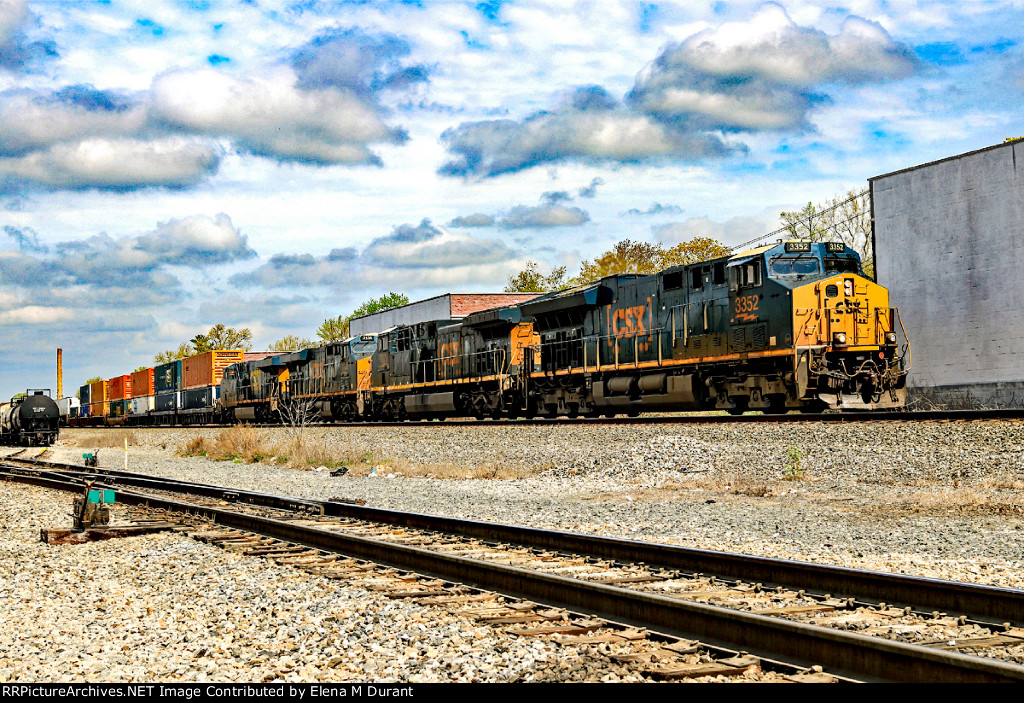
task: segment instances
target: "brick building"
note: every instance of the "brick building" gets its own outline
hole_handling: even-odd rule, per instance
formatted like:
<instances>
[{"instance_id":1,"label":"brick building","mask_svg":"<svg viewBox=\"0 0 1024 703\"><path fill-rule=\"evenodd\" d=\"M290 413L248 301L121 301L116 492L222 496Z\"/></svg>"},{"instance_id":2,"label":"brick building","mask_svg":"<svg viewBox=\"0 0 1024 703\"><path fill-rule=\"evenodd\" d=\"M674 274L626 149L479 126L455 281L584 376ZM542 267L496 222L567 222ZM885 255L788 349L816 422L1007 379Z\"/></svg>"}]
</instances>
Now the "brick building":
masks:
<instances>
[{"instance_id":1,"label":"brick building","mask_svg":"<svg viewBox=\"0 0 1024 703\"><path fill-rule=\"evenodd\" d=\"M460 319L474 312L524 302L537 297L538 293L450 293L437 296L396 308L351 319L350 333L354 335L378 332L397 325L417 323L432 320Z\"/></svg>"}]
</instances>

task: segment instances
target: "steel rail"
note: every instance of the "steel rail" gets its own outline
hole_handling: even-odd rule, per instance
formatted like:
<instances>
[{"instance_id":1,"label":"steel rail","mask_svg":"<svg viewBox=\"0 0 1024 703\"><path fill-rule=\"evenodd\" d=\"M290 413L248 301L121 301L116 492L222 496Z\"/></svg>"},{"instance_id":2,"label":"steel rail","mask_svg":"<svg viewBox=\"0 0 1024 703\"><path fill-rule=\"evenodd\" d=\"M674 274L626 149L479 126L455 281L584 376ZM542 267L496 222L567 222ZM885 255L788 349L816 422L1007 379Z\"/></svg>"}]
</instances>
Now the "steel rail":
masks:
<instances>
[{"instance_id":1,"label":"steel rail","mask_svg":"<svg viewBox=\"0 0 1024 703\"><path fill-rule=\"evenodd\" d=\"M864 601L871 601L920 610L952 612L997 624L1024 624L1024 590L780 559L599 536L373 507L335 501L319 501L160 478L120 471L77 467L61 463L65 475L83 478L95 475L117 484L195 494L285 510L293 510L445 533L492 542L510 543L536 549L580 555L741 580L769 586L786 586ZM38 465L49 463L27 459L13 461Z\"/></svg>"},{"instance_id":2,"label":"steel rail","mask_svg":"<svg viewBox=\"0 0 1024 703\"><path fill-rule=\"evenodd\" d=\"M464 419L428 420L341 422L314 423L311 427L337 428L342 427L375 427L446 426L451 427L544 426L576 425L583 423L592 425L695 424L797 423L818 422L898 422L947 420L980 421L1003 419L1024 420L1024 409L1004 408L989 410L926 410L882 411L849 411L821 413L792 413L777 415L756 414L734 415L666 415L606 418L550 418L482 420ZM230 427L234 424L220 424L159 426L137 425L91 425L73 426L72 429L129 429L136 430L177 428ZM261 428L286 427L286 424L251 424Z\"/></svg>"},{"instance_id":3,"label":"steel rail","mask_svg":"<svg viewBox=\"0 0 1024 703\"><path fill-rule=\"evenodd\" d=\"M203 516L220 525L256 533L316 549L339 553L544 603L658 631L701 640L710 645L736 649L767 658L783 658L794 664L821 665L832 673L860 680L945 683L1024 682L1024 666L886 640L605 585L396 544L212 507L206 507L132 491L120 491L120 501ZM73 481L26 475L29 482L77 491L80 486Z\"/></svg>"}]
</instances>

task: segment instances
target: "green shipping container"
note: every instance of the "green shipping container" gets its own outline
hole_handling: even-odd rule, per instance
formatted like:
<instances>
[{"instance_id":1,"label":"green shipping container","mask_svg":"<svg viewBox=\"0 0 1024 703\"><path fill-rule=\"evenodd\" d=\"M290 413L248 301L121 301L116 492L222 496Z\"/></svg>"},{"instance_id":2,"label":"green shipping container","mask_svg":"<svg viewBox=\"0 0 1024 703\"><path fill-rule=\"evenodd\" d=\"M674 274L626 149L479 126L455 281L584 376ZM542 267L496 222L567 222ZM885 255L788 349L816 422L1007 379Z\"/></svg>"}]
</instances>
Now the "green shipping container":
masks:
<instances>
[{"instance_id":1,"label":"green shipping container","mask_svg":"<svg viewBox=\"0 0 1024 703\"><path fill-rule=\"evenodd\" d=\"M159 365L154 367L154 383L157 394L174 391L181 390L182 386L182 360L177 360L165 364Z\"/></svg>"}]
</instances>

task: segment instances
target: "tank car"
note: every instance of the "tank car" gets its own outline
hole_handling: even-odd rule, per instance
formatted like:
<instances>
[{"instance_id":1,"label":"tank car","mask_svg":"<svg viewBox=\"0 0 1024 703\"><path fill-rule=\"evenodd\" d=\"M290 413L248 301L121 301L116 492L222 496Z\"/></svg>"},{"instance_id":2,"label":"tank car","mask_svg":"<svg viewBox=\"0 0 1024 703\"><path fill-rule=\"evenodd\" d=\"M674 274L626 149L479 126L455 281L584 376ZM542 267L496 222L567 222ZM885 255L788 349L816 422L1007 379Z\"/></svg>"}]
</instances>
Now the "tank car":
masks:
<instances>
[{"instance_id":1,"label":"tank car","mask_svg":"<svg viewBox=\"0 0 1024 703\"><path fill-rule=\"evenodd\" d=\"M0 404L0 443L9 445L44 446L52 445L57 439L59 432L60 414L57 404L49 395L49 390L29 389L24 396L19 395L12 398L10 402Z\"/></svg>"}]
</instances>

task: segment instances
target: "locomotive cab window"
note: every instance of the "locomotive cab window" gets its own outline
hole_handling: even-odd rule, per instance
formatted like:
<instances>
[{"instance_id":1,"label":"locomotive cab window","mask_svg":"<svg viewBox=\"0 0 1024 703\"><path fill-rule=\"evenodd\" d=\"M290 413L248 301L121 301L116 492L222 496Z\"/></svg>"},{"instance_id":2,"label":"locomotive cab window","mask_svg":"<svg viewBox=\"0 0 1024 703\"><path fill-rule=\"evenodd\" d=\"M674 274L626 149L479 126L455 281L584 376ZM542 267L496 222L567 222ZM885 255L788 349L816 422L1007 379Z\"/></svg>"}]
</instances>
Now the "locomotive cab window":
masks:
<instances>
[{"instance_id":1,"label":"locomotive cab window","mask_svg":"<svg viewBox=\"0 0 1024 703\"><path fill-rule=\"evenodd\" d=\"M713 265L713 285L724 285L726 282L726 266L725 262L720 262Z\"/></svg>"},{"instance_id":2,"label":"locomotive cab window","mask_svg":"<svg viewBox=\"0 0 1024 703\"><path fill-rule=\"evenodd\" d=\"M731 289L735 290L737 289L757 287L761 286L762 278L760 260L755 259L731 266Z\"/></svg>"},{"instance_id":3,"label":"locomotive cab window","mask_svg":"<svg viewBox=\"0 0 1024 703\"><path fill-rule=\"evenodd\" d=\"M663 279L663 289L667 291L679 289L683 287L683 272L680 271L673 272L664 274Z\"/></svg>"},{"instance_id":4,"label":"locomotive cab window","mask_svg":"<svg viewBox=\"0 0 1024 703\"><path fill-rule=\"evenodd\" d=\"M861 268L857 259L850 257L834 257L830 256L825 258L825 270L829 273L861 273Z\"/></svg>"}]
</instances>

